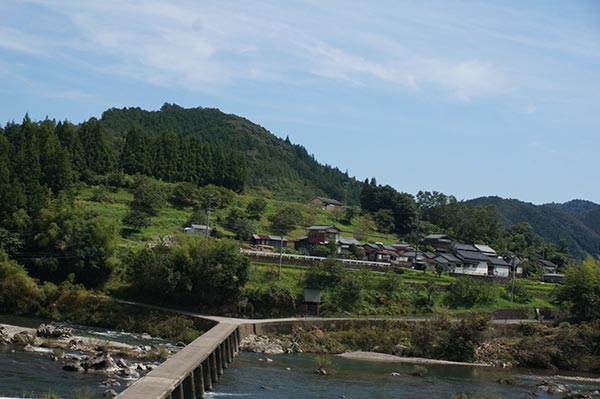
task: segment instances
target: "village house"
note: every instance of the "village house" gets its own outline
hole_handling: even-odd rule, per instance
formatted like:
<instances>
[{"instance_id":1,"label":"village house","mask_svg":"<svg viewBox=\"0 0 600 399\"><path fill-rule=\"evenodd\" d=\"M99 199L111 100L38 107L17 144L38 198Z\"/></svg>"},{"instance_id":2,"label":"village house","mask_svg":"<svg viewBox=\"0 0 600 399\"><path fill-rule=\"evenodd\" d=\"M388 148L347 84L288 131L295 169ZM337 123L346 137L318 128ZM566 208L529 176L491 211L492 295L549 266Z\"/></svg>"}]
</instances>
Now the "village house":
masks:
<instances>
[{"instance_id":1,"label":"village house","mask_svg":"<svg viewBox=\"0 0 600 399\"><path fill-rule=\"evenodd\" d=\"M326 245L332 242L337 243L339 241L341 230L333 225L315 225L309 227L307 230L307 234L296 241L296 248L300 250L303 249L311 252L318 245Z\"/></svg>"},{"instance_id":2,"label":"village house","mask_svg":"<svg viewBox=\"0 0 600 399\"><path fill-rule=\"evenodd\" d=\"M399 256L396 250L393 246L388 246L381 243L369 243L362 246L364 250L368 260L378 262L394 262L398 261Z\"/></svg>"},{"instance_id":3,"label":"village house","mask_svg":"<svg viewBox=\"0 0 600 399\"><path fill-rule=\"evenodd\" d=\"M345 256L350 254L351 252L351 247L354 246L360 249L362 249L361 244L359 241L354 238L343 237L339 237L339 239L337 243L337 253L342 255Z\"/></svg>"},{"instance_id":4,"label":"village house","mask_svg":"<svg viewBox=\"0 0 600 399\"><path fill-rule=\"evenodd\" d=\"M442 234L430 234L423 238L421 242L421 246L429 246L433 248L437 252L449 252L452 245L452 241L448 235Z\"/></svg>"},{"instance_id":5,"label":"village house","mask_svg":"<svg viewBox=\"0 0 600 399\"><path fill-rule=\"evenodd\" d=\"M334 199L327 198L323 197L317 197L316 200L320 202L323 208L323 209L330 210L343 206L341 202Z\"/></svg>"},{"instance_id":6,"label":"village house","mask_svg":"<svg viewBox=\"0 0 600 399\"><path fill-rule=\"evenodd\" d=\"M463 263L455 266L454 273L458 273L484 276L488 275L488 266L489 258L475 249L475 247L463 244L459 244L454 247L463 249L455 249L454 255ZM468 246L475 250L467 250Z\"/></svg>"},{"instance_id":7,"label":"village house","mask_svg":"<svg viewBox=\"0 0 600 399\"><path fill-rule=\"evenodd\" d=\"M497 257L490 256L488 263L488 276L505 277L510 277L511 273L512 266L501 257Z\"/></svg>"},{"instance_id":8,"label":"village house","mask_svg":"<svg viewBox=\"0 0 600 399\"><path fill-rule=\"evenodd\" d=\"M558 265L548 260L539 260L539 265L542 269L545 275L546 274L555 274L557 273Z\"/></svg>"},{"instance_id":9,"label":"village house","mask_svg":"<svg viewBox=\"0 0 600 399\"><path fill-rule=\"evenodd\" d=\"M267 235L261 234L256 234L256 233L252 235L252 239L251 243L258 249L267 250L271 250L274 248L280 249L280 245L287 249L288 244L288 240L284 237L280 236Z\"/></svg>"},{"instance_id":10,"label":"village house","mask_svg":"<svg viewBox=\"0 0 600 399\"><path fill-rule=\"evenodd\" d=\"M188 227L184 227L183 231L185 234L198 235L205 235L210 234L211 230L209 226L205 225L197 224L192 224Z\"/></svg>"}]
</instances>

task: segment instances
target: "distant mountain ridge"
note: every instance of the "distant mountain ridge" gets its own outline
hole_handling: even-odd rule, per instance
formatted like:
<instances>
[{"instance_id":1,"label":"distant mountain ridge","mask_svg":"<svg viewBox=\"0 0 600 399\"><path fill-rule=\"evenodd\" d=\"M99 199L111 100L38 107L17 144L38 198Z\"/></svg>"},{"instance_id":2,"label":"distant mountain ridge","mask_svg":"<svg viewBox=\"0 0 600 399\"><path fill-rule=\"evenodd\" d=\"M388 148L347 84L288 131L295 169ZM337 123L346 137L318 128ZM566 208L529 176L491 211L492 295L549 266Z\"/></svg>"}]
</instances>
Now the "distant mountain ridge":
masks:
<instances>
[{"instance_id":1,"label":"distant mountain ridge","mask_svg":"<svg viewBox=\"0 0 600 399\"><path fill-rule=\"evenodd\" d=\"M487 196L466 201L467 204L474 206L495 206L501 216L503 225L507 227L519 223L529 223L540 236L546 240L557 244L563 239L567 242L570 252L578 258L582 258L589 254L596 256L600 254L600 205L590 201L582 200L574 200L561 204L552 203L550 204L536 205L515 199L506 199L496 196Z\"/></svg>"}]
</instances>

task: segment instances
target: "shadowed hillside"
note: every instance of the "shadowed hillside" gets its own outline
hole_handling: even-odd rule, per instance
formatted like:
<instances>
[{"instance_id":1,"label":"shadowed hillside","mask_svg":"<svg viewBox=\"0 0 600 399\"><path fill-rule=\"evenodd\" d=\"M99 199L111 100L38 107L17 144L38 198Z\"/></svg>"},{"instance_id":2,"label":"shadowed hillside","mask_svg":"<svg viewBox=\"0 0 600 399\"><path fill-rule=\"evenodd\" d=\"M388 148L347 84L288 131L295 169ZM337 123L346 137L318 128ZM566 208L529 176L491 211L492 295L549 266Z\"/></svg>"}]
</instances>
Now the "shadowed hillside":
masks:
<instances>
[{"instance_id":1,"label":"shadowed hillside","mask_svg":"<svg viewBox=\"0 0 600 399\"><path fill-rule=\"evenodd\" d=\"M587 254L600 255L600 205L587 201L577 200L562 204L552 204L536 205L513 199L505 199L495 196L482 197L467 201L468 205L477 206L494 205L502 217L502 223L506 226L524 222L529 223L542 238L557 244L563 239L567 241L571 254L582 259Z\"/></svg>"}]
</instances>

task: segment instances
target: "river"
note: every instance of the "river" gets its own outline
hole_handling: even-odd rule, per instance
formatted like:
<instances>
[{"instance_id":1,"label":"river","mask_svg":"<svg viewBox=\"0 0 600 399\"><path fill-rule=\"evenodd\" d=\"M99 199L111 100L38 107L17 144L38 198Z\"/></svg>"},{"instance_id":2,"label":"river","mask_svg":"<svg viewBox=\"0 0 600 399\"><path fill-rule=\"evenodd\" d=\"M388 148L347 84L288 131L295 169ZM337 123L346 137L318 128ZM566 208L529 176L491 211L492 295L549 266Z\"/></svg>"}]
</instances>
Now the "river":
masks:
<instances>
[{"instance_id":1,"label":"river","mask_svg":"<svg viewBox=\"0 0 600 399\"><path fill-rule=\"evenodd\" d=\"M461 394L483 394L482 398L531 398L531 393L535 386L545 380L566 385L572 389L600 389L600 383L570 381L554 377L547 373L518 369L502 369L482 367L435 365L426 365L427 372L422 378L411 375L416 366L409 364L386 363L346 359L333 356L327 356L336 374L324 376L314 374L317 364L315 355L307 354L300 354L269 356L272 362L267 362L265 355L242 353L236 359L230 369L226 370L222 379L207 397L212 398L226 397L302 399L306 398L385 399L409 398L413 399L452 398ZM538 398L554 398L562 396L539 393ZM510 384L497 382L500 380L510 381ZM396 377L390 373L400 373Z\"/></svg>"},{"instance_id":2,"label":"river","mask_svg":"<svg viewBox=\"0 0 600 399\"><path fill-rule=\"evenodd\" d=\"M325 369L336 374L324 376L314 374L317 364L317 356L310 354L292 354L268 356L262 354L240 353L212 392L208 393L207 398L233 397L256 398L303 398L385 399L390 398L451 398L461 394L485 394L481 398L489 399L506 398L529 398L534 387L544 380L566 385L572 389L600 389L600 381L575 381L555 377L550 372L465 366L426 365L427 372L421 378L411 375L416 366L409 364L386 363L346 359L334 356L324 356ZM107 388L101 384L107 376L63 371L61 362L53 362L49 356L23 351L22 347L0 346L0 396L40 397L50 392L56 393L65 398L72 398L76 391L87 392L100 399ZM150 339L134 334L76 326L72 326L76 334L90 336L128 343L146 345L164 343L168 341ZM44 320L0 316L0 323L36 327ZM128 381L120 379L121 387L112 388L118 392L124 389ZM538 398L562 397L540 394ZM599 376L581 375L591 379ZM511 382L500 384L499 380Z\"/></svg>"},{"instance_id":3,"label":"river","mask_svg":"<svg viewBox=\"0 0 600 399\"><path fill-rule=\"evenodd\" d=\"M101 398L104 391L109 388L119 392L126 388L128 380L116 378L120 386L105 387L102 383L109 378L104 375L62 371L62 362L52 361L49 355L23 351L23 347L8 345L0 345L0 397L26 397L38 398L49 393L55 393L64 398L73 398L77 392L89 394ZM158 345L172 343L168 341L155 338L151 338L126 332L100 329L75 325L66 325L73 329L74 335L96 338L100 340L108 340L125 343L132 345ZM43 319L0 315L0 324L9 324L23 327L36 328L42 323L49 323Z\"/></svg>"}]
</instances>

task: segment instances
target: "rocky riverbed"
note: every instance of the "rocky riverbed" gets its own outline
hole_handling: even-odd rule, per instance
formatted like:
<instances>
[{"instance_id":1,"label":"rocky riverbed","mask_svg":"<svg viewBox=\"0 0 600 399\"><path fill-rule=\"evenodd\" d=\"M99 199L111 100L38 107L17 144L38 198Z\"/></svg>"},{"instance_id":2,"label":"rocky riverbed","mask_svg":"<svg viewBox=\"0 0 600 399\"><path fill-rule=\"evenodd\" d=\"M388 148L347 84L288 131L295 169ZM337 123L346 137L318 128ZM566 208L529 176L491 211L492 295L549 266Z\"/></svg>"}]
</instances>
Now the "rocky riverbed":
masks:
<instances>
[{"instance_id":1,"label":"rocky riverbed","mask_svg":"<svg viewBox=\"0 0 600 399\"><path fill-rule=\"evenodd\" d=\"M112 396L117 394L112 388L135 381L179 349L177 345L133 345L107 340L73 335L72 330L67 327L50 324L42 324L36 329L4 324L0 324L0 344L21 347L25 351L47 356L56 362L61 362L63 371L105 375L106 379L102 384L107 387L106 396Z\"/></svg>"}]
</instances>

